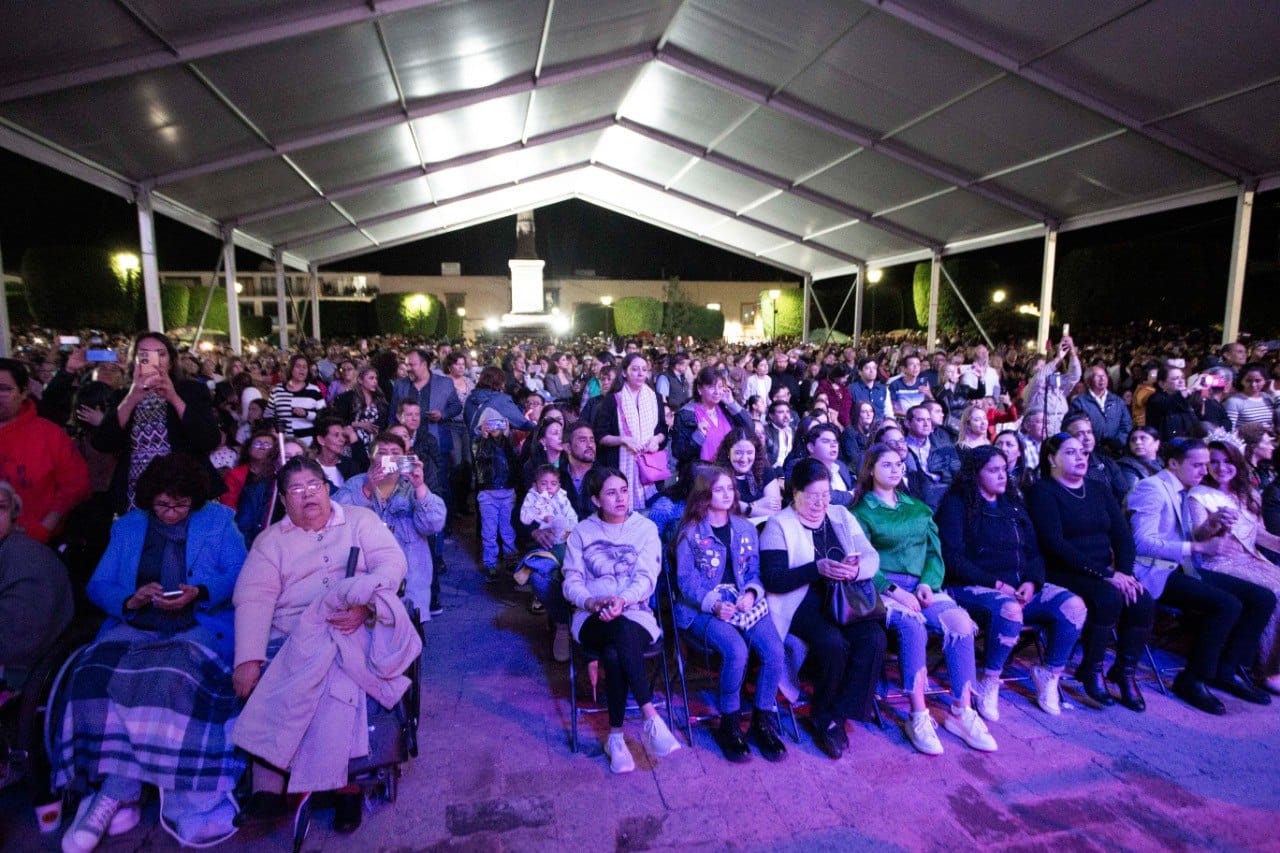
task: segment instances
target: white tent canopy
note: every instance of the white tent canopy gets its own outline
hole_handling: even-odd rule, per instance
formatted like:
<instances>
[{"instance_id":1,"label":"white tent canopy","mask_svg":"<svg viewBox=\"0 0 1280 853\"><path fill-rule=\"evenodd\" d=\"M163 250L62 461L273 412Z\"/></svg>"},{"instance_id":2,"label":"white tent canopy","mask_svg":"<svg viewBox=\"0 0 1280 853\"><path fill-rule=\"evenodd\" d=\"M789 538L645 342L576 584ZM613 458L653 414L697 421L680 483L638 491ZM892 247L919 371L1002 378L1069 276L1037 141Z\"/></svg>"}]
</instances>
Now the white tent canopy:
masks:
<instances>
[{"instance_id":1,"label":"white tent canopy","mask_svg":"<svg viewBox=\"0 0 1280 853\"><path fill-rule=\"evenodd\" d=\"M579 197L813 279L991 245L1220 198L1240 198L1245 240L1253 192L1280 185L1280 16L1268 2L1203 3L1192 0L1096 0L1087 4L982 1L712 0L368 0L226 2L147 0L47 0L6 4L0 15L7 48L0 56L0 144L207 231L301 270L569 198Z\"/></svg>"}]
</instances>

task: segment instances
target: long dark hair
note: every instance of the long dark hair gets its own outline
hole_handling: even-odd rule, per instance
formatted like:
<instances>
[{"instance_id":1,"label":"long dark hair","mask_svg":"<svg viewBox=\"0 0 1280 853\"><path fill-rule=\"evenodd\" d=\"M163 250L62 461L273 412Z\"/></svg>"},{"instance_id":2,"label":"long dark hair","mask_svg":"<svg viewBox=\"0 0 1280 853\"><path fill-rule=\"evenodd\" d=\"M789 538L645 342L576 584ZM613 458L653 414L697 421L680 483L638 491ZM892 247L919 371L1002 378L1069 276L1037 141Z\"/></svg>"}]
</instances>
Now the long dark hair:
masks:
<instances>
[{"instance_id":1,"label":"long dark hair","mask_svg":"<svg viewBox=\"0 0 1280 853\"><path fill-rule=\"evenodd\" d=\"M1065 442L1074 438L1065 432L1059 432L1045 439L1042 445L1039 463L1041 476L1042 479L1051 479L1052 460Z\"/></svg>"},{"instance_id":2,"label":"long dark hair","mask_svg":"<svg viewBox=\"0 0 1280 853\"><path fill-rule=\"evenodd\" d=\"M628 483L626 476L616 468L597 465L588 470L583 480L582 489L590 498L598 498L606 481L612 477L617 477ZM598 508L595 515L601 515Z\"/></svg>"},{"instance_id":3,"label":"long dark hair","mask_svg":"<svg viewBox=\"0 0 1280 853\"><path fill-rule=\"evenodd\" d=\"M963 455L961 467L948 491L956 496L963 502L965 521L970 522L981 513L981 507L984 502L978 484L979 473L997 456L1007 465L1007 458L1004 453L993 445L984 445L973 448ZM1007 488L1003 496L998 496L997 501L1020 509L1022 505L1022 498L1011 477L1009 483L1012 488Z\"/></svg>"},{"instance_id":4,"label":"long dark hair","mask_svg":"<svg viewBox=\"0 0 1280 853\"><path fill-rule=\"evenodd\" d=\"M174 345L167 336L159 332L148 331L138 334L129 348L128 358L129 362L129 374L131 379L136 360L138 345L145 340L154 340L160 342L166 349L169 360L169 377L175 385L183 378L179 371L178 358L178 353Z\"/></svg>"},{"instance_id":5,"label":"long dark hair","mask_svg":"<svg viewBox=\"0 0 1280 853\"><path fill-rule=\"evenodd\" d=\"M731 470L717 465L702 464L694 468L691 488L686 499L683 513L678 526L675 538L677 542L688 531L706 518L712 496L712 490L721 477L728 477L732 485L734 478ZM738 514L739 505L736 499L730 511L731 515Z\"/></svg>"},{"instance_id":6,"label":"long dark hair","mask_svg":"<svg viewBox=\"0 0 1280 853\"><path fill-rule=\"evenodd\" d=\"M1211 440L1207 444L1209 450L1225 453L1229 461L1236 469L1236 473L1229 483L1218 483L1212 474L1207 474L1206 479L1211 481L1217 487L1233 496L1240 505L1255 516L1260 515L1261 508L1257 494L1253 488L1250 477L1250 467L1239 449L1229 442L1216 440Z\"/></svg>"},{"instance_id":7,"label":"long dark hair","mask_svg":"<svg viewBox=\"0 0 1280 853\"><path fill-rule=\"evenodd\" d=\"M624 356L618 366L614 381L610 388L611 393L616 394L621 391L622 387L626 384L626 376L629 366L635 361L639 359L647 360L644 355L639 352L634 352Z\"/></svg>"},{"instance_id":8,"label":"long dark hair","mask_svg":"<svg viewBox=\"0 0 1280 853\"><path fill-rule=\"evenodd\" d=\"M864 496L872 492L874 485L873 469L881 457L887 453L893 453L901 458L901 453L886 443L877 443L869 447L864 454L856 480L853 499L851 506L858 504ZM899 491L903 490L905 483L905 476L899 487Z\"/></svg>"},{"instance_id":9,"label":"long dark hair","mask_svg":"<svg viewBox=\"0 0 1280 853\"><path fill-rule=\"evenodd\" d=\"M749 491L754 495L762 488L767 464L766 453L754 430L749 430L743 427L735 427L722 439L715 458L715 465L727 470L732 478L737 476L730 460L733 446L742 441L747 441L753 445L756 455L751 469L745 476Z\"/></svg>"}]
</instances>

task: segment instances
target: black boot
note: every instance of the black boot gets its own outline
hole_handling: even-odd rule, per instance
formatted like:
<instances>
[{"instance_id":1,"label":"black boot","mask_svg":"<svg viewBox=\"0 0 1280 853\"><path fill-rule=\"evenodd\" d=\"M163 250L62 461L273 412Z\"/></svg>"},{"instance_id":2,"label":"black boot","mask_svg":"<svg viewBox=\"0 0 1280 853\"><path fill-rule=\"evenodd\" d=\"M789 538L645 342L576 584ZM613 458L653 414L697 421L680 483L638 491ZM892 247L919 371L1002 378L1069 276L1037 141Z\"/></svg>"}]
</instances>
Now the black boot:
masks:
<instances>
[{"instance_id":1,"label":"black boot","mask_svg":"<svg viewBox=\"0 0 1280 853\"><path fill-rule=\"evenodd\" d=\"M1114 700L1107 688L1102 673L1103 665L1101 661L1096 662L1082 661L1081 665L1077 667L1075 674L1076 679L1080 682L1086 695L1096 704L1103 707L1109 707L1114 705Z\"/></svg>"},{"instance_id":2,"label":"black boot","mask_svg":"<svg viewBox=\"0 0 1280 853\"><path fill-rule=\"evenodd\" d=\"M741 730L739 712L721 714L719 725L712 735L727 759L734 763L740 763L749 759L749 746Z\"/></svg>"},{"instance_id":3,"label":"black boot","mask_svg":"<svg viewBox=\"0 0 1280 853\"><path fill-rule=\"evenodd\" d=\"M333 827L335 832L343 834L354 833L360 826L362 821L363 799L363 793L336 794L335 814Z\"/></svg>"},{"instance_id":4,"label":"black boot","mask_svg":"<svg viewBox=\"0 0 1280 853\"><path fill-rule=\"evenodd\" d=\"M1121 705L1136 712L1146 711L1145 701L1137 684L1135 675L1136 671L1136 664L1117 659L1106 675L1107 679L1116 684L1119 690L1119 701Z\"/></svg>"},{"instance_id":5,"label":"black boot","mask_svg":"<svg viewBox=\"0 0 1280 853\"><path fill-rule=\"evenodd\" d=\"M759 709L754 709L750 729L750 734L765 759L772 762L782 761L786 754L785 746L779 735L777 711L763 711Z\"/></svg>"}]
</instances>

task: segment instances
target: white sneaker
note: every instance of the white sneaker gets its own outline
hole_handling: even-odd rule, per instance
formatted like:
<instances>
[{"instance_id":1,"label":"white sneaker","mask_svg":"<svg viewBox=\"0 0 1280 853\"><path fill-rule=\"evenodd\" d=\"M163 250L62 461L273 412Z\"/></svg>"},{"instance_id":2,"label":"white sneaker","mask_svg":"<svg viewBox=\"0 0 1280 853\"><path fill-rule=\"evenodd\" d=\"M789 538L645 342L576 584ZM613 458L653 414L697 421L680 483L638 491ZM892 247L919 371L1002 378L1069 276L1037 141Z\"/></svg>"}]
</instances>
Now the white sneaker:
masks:
<instances>
[{"instance_id":1,"label":"white sneaker","mask_svg":"<svg viewBox=\"0 0 1280 853\"><path fill-rule=\"evenodd\" d=\"M604 751L609 760L610 771L617 774L629 773L635 770L635 762L622 733L611 733L606 740Z\"/></svg>"},{"instance_id":2,"label":"white sneaker","mask_svg":"<svg viewBox=\"0 0 1280 853\"><path fill-rule=\"evenodd\" d=\"M973 690L974 701L978 711L984 719L994 722L999 720L998 698L1001 682L999 676L989 676L979 680Z\"/></svg>"},{"instance_id":3,"label":"white sneaker","mask_svg":"<svg viewBox=\"0 0 1280 853\"><path fill-rule=\"evenodd\" d=\"M61 846L64 853L87 853L97 847L106 833L121 805L120 801L97 793L82 800L77 810L74 821L62 838Z\"/></svg>"},{"instance_id":4,"label":"white sneaker","mask_svg":"<svg viewBox=\"0 0 1280 853\"><path fill-rule=\"evenodd\" d=\"M1047 713L1055 716L1061 713L1061 699L1059 691L1059 674L1052 672L1043 666L1033 666L1031 670L1031 677L1036 689L1037 697L1037 704Z\"/></svg>"},{"instance_id":5,"label":"white sneaker","mask_svg":"<svg viewBox=\"0 0 1280 853\"><path fill-rule=\"evenodd\" d=\"M997 750L997 744L979 715L973 708L966 708L958 713L953 712L947 715L944 726L948 731L965 741L967 745L976 750L987 752L993 752Z\"/></svg>"},{"instance_id":6,"label":"white sneaker","mask_svg":"<svg viewBox=\"0 0 1280 853\"><path fill-rule=\"evenodd\" d=\"M642 741L646 750L652 758L657 759L663 758L680 749L681 745L672 734L659 714L643 722Z\"/></svg>"},{"instance_id":7,"label":"white sneaker","mask_svg":"<svg viewBox=\"0 0 1280 853\"><path fill-rule=\"evenodd\" d=\"M906 733L913 747L923 754L930 755L939 755L943 753L943 747L936 734L936 724L927 710L919 712L911 712L906 726Z\"/></svg>"},{"instance_id":8,"label":"white sneaker","mask_svg":"<svg viewBox=\"0 0 1280 853\"><path fill-rule=\"evenodd\" d=\"M108 826L107 836L113 837L125 834L135 828L141 822L141 811L140 806L137 802L129 803L122 803Z\"/></svg>"},{"instance_id":9,"label":"white sneaker","mask_svg":"<svg viewBox=\"0 0 1280 853\"><path fill-rule=\"evenodd\" d=\"M1270 692L1274 694L1280 694L1280 674L1267 677L1264 681L1264 687Z\"/></svg>"}]
</instances>

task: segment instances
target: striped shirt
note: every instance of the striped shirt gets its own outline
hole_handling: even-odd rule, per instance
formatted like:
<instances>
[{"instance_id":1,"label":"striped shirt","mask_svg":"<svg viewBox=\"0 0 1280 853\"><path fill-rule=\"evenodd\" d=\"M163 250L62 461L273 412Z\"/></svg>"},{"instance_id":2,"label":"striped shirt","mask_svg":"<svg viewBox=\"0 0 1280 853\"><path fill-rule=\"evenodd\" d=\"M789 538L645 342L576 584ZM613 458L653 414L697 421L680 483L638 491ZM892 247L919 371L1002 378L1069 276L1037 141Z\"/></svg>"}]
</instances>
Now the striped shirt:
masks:
<instances>
[{"instance_id":1,"label":"striped shirt","mask_svg":"<svg viewBox=\"0 0 1280 853\"><path fill-rule=\"evenodd\" d=\"M1249 398L1241 394L1236 394L1226 400L1224 405L1233 430L1242 424L1255 423L1264 423L1269 426L1273 424L1274 418L1274 411L1272 405L1265 397Z\"/></svg>"},{"instance_id":2,"label":"striped shirt","mask_svg":"<svg viewBox=\"0 0 1280 853\"><path fill-rule=\"evenodd\" d=\"M320 410L324 409L326 405L323 394L315 384L308 384L298 391L290 391L285 382L272 387L264 415L264 421L272 422L288 436L297 439L306 446L310 446L314 430L314 422ZM303 417L295 416L293 409L303 410Z\"/></svg>"}]
</instances>

